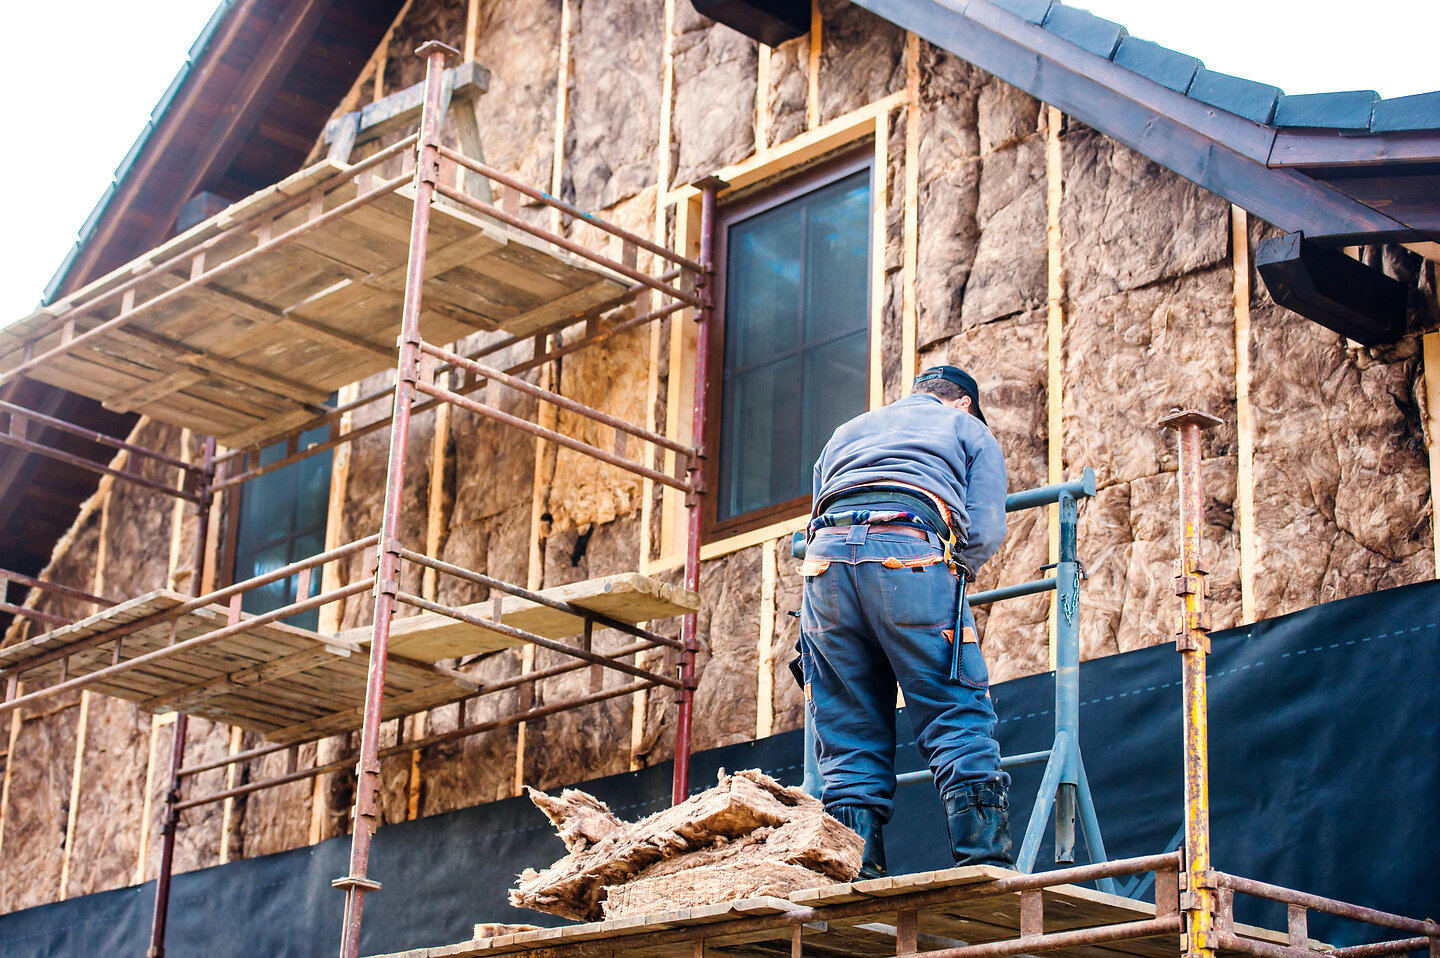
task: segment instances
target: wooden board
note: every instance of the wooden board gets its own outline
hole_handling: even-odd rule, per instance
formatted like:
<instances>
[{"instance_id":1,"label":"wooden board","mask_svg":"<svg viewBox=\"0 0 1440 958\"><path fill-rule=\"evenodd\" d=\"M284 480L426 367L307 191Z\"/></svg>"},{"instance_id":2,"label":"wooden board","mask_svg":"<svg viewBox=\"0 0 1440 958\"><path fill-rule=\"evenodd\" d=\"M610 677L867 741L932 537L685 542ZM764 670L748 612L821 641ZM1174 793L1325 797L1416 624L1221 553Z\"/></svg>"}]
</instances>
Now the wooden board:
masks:
<instances>
[{"instance_id":1,"label":"wooden board","mask_svg":"<svg viewBox=\"0 0 1440 958\"><path fill-rule=\"evenodd\" d=\"M97 680L89 689L136 703L151 712L181 711L263 733L271 742L294 743L360 727L368 672L368 653L358 645L280 623L254 625L241 633ZM166 620L163 614L188 601L188 597L160 589L0 651L0 668L16 665L106 631L148 620L152 622L119 639L121 662L223 628L228 620L227 609L212 604ZM471 696L480 687L457 672L392 654L388 661L383 712L387 719ZM111 640L70 655L66 666L56 660L25 673L28 684L58 681L62 674L74 679L113 665L116 643Z\"/></svg>"},{"instance_id":2,"label":"wooden board","mask_svg":"<svg viewBox=\"0 0 1440 958\"><path fill-rule=\"evenodd\" d=\"M261 444L320 414L327 395L341 386L392 366L406 271L414 192L408 187L383 195L187 290L176 288L256 249L261 241L304 226L361 195L346 166L327 160L235 204L208 220L53 305L0 331L0 372L19 366L28 347L36 356L63 343L67 316L76 335L120 314L126 303L118 298L90 309L87 304L134 279L133 306L146 308L133 321L35 369L28 376L101 401L116 411L133 411L213 436L231 449ZM420 332L430 343L447 344L479 329L524 334L616 299L630 282L569 252L551 248L528 234L440 200L432 206Z\"/></svg>"},{"instance_id":3,"label":"wooden board","mask_svg":"<svg viewBox=\"0 0 1440 958\"><path fill-rule=\"evenodd\" d=\"M626 573L545 589L540 594L632 624L686 614L700 609L699 595L638 573ZM521 640L440 614L428 612L392 621L389 653L421 661L431 662L522 645ZM544 637L557 639L575 635L583 630L582 618L514 596L504 596L501 605L500 622ZM493 620L495 609L493 600L460 607L467 614ZM342 632L338 639L358 645L368 643L372 635L369 627Z\"/></svg>"},{"instance_id":4,"label":"wooden board","mask_svg":"<svg viewBox=\"0 0 1440 958\"><path fill-rule=\"evenodd\" d=\"M879 958L896 954L896 910L904 895L954 888L956 900L918 908L919 946L921 951L1018 938L1020 893L986 894L985 884L1018 873L988 866L973 866L796 891L787 898L759 898L632 918L555 927L402 952L375 958L475 958L504 955L564 955L569 945L610 946L611 951L641 958L691 958L698 953L694 939L660 943L638 937L672 929L701 928L704 952L748 958L789 958L793 925L727 934L725 923L750 918L781 915L788 911L870 900L876 904L872 913L836 920L822 918L802 925L802 953L817 958ZM1044 888L1044 929L1047 933L1152 919L1156 906L1069 884ZM1081 958L1179 957L1179 935L1173 935L1048 951L1044 954ZM1287 939L1284 933L1236 925L1237 935L1284 945ZM1219 951L1228 958L1239 953Z\"/></svg>"}]
</instances>

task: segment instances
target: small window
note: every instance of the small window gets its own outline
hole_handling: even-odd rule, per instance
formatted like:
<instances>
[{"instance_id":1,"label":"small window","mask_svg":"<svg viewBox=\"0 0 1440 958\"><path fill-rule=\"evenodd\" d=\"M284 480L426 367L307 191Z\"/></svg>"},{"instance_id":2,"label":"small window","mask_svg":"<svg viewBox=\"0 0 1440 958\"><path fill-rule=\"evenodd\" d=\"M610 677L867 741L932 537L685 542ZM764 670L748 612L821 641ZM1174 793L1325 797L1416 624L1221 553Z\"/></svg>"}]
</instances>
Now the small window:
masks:
<instances>
[{"instance_id":1,"label":"small window","mask_svg":"<svg viewBox=\"0 0 1440 958\"><path fill-rule=\"evenodd\" d=\"M724 364L718 391L711 381L709 447L719 452L711 457L709 531L726 535L762 525L808 508L813 464L836 426L867 409L871 198L871 173L867 157L820 171L755 201L722 211L719 229L721 286L712 348Z\"/></svg>"},{"instance_id":2,"label":"small window","mask_svg":"<svg viewBox=\"0 0 1440 958\"><path fill-rule=\"evenodd\" d=\"M333 452L327 450L242 484L235 541L234 582L252 578L324 551ZM242 611L262 615L296 601L298 575L243 593ZM318 627L319 609L312 609L284 620L291 625L312 630ZM328 440L329 428L323 426L300 435L299 449ZM286 444L281 442L262 450L259 459L261 465L274 462L286 456ZM320 568L312 569L308 597L320 594Z\"/></svg>"}]
</instances>

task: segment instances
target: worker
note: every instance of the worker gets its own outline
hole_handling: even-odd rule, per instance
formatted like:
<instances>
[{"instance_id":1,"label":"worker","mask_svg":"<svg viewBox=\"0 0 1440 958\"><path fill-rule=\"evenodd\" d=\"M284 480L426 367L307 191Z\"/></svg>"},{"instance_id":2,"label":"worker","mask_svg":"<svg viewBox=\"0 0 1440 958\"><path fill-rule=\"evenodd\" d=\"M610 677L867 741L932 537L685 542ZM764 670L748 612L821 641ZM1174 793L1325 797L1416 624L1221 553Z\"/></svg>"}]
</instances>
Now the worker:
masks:
<instances>
[{"instance_id":1,"label":"worker","mask_svg":"<svg viewBox=\"0 0 1440 958\"><path fill-rule=\"evenodd\" d=\"M1007 774L1001 769L987 672L963 589L965 578L994 554L1005 535L1006 471L1001 451L982 414L976 380L955 365L927 368L915 379L911 395L838 426L814 466L814 505L804 560L799 669L814 730L825 809L864 838L862 879L887 875L881 829L893 812L896 686L903 692L917 747L931 769L945 809L952 855L957 864L1011 865Z\"/></svg>"}]
</instances>

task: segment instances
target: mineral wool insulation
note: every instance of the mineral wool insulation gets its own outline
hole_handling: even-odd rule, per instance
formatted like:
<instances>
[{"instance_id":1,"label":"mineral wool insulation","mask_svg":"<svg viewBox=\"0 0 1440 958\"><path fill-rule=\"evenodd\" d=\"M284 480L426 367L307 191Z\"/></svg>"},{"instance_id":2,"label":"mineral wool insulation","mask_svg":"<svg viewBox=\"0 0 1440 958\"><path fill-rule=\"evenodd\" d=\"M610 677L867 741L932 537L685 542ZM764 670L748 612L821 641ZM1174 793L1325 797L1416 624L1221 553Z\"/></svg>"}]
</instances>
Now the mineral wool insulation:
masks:
<instances>
[{"instance_id":1,"label":"mineral wool insulation","mask_svg":"<svg viewBox=\"0 0 1440 958\"><path fill-rule=\"evenodd\" d=\"M783 896L795 890L855 879L860 866L863 843L857 834L825 813L821 802L796 788L785 787L756 769L727 774L722 769L717 785L631 825L618 819L603 802L582 791L566 789L558 798L530 788L530 797L556 827L569 853L542 872L526 868L510 895L510 904L586 921L621 918L766 895Z\"/></svg>"}]
</instances>

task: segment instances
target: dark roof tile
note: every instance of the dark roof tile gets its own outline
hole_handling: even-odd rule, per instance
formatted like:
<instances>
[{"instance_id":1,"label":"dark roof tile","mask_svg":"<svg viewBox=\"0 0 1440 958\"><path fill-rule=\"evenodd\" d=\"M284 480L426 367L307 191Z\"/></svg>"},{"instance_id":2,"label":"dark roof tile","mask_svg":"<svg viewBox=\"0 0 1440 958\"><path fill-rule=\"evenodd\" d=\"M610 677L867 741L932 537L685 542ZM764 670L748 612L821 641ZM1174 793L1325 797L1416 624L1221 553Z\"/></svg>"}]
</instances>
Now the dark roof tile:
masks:
<instances>
[{"instance_id":1,"label":"dark roof tile","mask_svg":"<svg viewBox=\"0 0 1440 958\"><path fill-rule=\"evenodd\" d=\"M1370 130L1377 133L1435 129L1440 128L1440 91L1380 100L1374 104Z\"/></svg>"},{"instance_id":2,"label":"dark roof tile","mask_svg":"<svg viewBox=\"0 0 1440 958\"><path fill-rule=\"evenodd\" d=\"M1275 111L1274 122L1275 126L1357 130L1369 129L1372 111L1379 98L1375 91L1349 91L1344 92L1292 95L1281 95Z\"/></svg>"},{"instance_id":3,"label":"dark roof tile","mask_svg":"<svg viewBox=\"0 0 1440 958\"><path fill-rule=\"evenodd\" d=\"M1128 34L1124 27L1114 22L1095 16L1080 8L1053 3L1043 23L1044 30L1063 38L1089 52L1107 59L1113 56L1120 43Z\"/></svg>"},{"instance_id":4,"label":"dark roof tile","mask_svg":"<svg viewBox=\"0 0 1440 958\"><path fill-rule=\"evenodd\" d=\"M1261 124L1269 124L1282 91L1276 87L1202 68L1197 73L1188 92L1190 97Z\"/></svg>"},{"instance_id":5,"label":"dark roof tile","mask_svg":"<svg viewBox=\"0 0 1440 958\"><path fill-rule=\"evenodd\" d=\"M1052 0L991 0L995 5L1038 25L1043 23L1052 5Z\"/></svg>"},{"instance_id":6,"label":"dark roof tile","mask_svg":"<svg viewBox=\"0 0 1440 958\"><path fill-rule=\"evenodd\" d=\"M1196 74L1205 65L1198 59L1172 50L1150 41L1127 36L1120 44L1113 57L1115 63L1144 76L1176 92L1183 94L1187 92Z\"/></svg>"}]
</instances>

